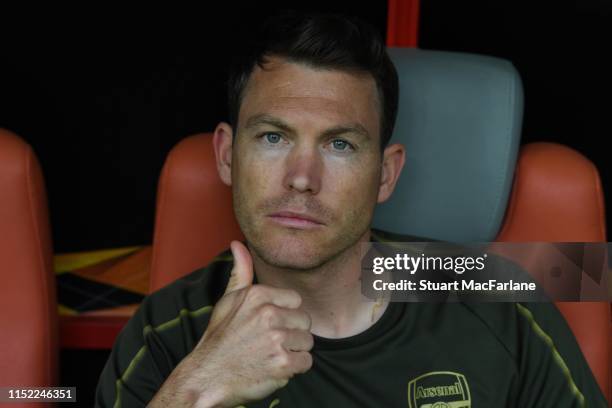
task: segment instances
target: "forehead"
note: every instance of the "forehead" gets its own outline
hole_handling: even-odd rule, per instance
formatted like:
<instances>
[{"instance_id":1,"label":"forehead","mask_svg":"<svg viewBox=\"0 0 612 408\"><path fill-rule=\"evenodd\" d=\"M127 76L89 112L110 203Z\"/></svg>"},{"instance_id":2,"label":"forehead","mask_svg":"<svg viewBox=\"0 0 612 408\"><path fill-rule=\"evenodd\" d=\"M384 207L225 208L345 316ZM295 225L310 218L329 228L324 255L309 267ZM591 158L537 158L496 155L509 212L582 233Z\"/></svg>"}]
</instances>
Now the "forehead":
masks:
<instances>
[{"instance_id":1,"label":"forehead","mask_svg":"<svg viewBox=\"0 0 612 408\"><path fill-rule=\"evenodd\" d=\"M243 125L250 116L264 113L286 117L298 116L304 119L316 114L317 120L325 122L357 121L368 127L373 134L378 132L379 109L378 95L374 79L369 74L353 73L339 70L315 68L304 64L291 62L279 57L270 57L263 68L256 66L245 88L239 114L239 123Z\"/></svg>"}]
</instances>

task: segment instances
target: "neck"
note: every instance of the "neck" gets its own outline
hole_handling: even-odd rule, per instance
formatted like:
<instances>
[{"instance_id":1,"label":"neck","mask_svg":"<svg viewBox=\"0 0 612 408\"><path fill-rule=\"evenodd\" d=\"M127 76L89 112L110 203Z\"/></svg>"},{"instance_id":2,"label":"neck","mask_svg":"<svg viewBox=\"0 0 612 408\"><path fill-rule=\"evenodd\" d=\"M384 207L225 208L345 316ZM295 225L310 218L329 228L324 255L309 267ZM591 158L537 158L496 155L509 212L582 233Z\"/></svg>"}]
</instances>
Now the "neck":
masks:
<instances>
[{"instance_id":1,"label":"neck","mask_svg":"<svg viewBox=\"0 0 612 408\"><path fill-rule=\"evenodd\" d=\"M341 338L358 334L373 325L380 317L386 308L386 304L375 303L371 301L366 301L361 292L361 251L360 244L370 241L370 230L367 230L354 245L348 248L321 266L307 270L300 270L276 267L267 263L252 251L254 268L259 283L271 286L296 290L302 296L302 304L301 308L309 314L312 320L311 332L316 335L329 338Z\"/></svg>"}]
</instances>

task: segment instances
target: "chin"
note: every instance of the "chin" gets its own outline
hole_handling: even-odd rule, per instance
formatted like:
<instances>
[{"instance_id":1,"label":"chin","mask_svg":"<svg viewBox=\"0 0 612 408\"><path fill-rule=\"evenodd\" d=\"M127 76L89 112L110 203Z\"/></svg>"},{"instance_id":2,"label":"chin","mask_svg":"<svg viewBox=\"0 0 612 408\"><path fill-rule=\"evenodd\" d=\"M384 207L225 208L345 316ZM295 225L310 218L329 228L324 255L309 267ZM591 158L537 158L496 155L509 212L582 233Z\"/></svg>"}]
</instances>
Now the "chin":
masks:
<instances>
[{"instance_id":1,"label":"chin","mask_svg":"<svg viewBox=\"0 0 612 408\"><path fill-rule=\"evenodd\" d=\"M264 238L262 242L257 243L253 242L254 248L260 257L267 263L276 267L303 270L313 269L325 263L334 254L329 254L334 250L328 246L321 244L325 241L313 236L302 236L302 234L278 234L268 235L269 238Z\"/></svg>"}]
</instances>

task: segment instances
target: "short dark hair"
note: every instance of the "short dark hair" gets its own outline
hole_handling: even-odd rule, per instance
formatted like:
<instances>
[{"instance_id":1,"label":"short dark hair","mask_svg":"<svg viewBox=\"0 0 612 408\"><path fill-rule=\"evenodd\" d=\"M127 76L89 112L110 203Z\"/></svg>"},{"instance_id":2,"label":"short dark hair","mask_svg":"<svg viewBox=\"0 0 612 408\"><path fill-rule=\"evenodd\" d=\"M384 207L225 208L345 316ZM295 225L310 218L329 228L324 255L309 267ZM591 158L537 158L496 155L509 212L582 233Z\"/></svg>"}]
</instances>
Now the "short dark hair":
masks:
<instances>
[{"instance_id":1,"label":"short dark hair","mask_svg":"<svg viewBox=\"0 0 612 408\"><path fill-rule=\"evenodd\" d=\"M385 147L391 137L396 119L398 102L398 79L396 70L387 53L385 45L379 33L370 25L361 19L333 14L313 13L299 13L292 11L287 11L268 18L257 32L245 39L244 50L235 55L230 71L228 85L229 122L236 132L239 112L244 90L256 64L262 68L268 56L276 56L284 58L291 62L303 64L317 68L332 69L362 74L371 75L375 81L378 93L380 106L380 128L381 150Z\"/></svg>"}]
</instances>

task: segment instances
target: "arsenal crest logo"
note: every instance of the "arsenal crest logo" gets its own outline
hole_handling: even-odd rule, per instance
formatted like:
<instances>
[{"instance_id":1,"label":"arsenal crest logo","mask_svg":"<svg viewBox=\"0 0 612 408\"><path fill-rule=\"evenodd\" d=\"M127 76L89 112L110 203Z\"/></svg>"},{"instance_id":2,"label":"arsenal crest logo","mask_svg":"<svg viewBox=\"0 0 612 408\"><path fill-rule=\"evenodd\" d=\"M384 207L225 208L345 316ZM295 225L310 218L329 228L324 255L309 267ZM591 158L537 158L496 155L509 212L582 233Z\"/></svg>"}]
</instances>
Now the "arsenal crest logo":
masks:
<instances>
[{"instance_id":1,"label":"arsenal crest logo","mask_svg":"<svg viewBox=\"0 0 612 408\"><path fill-rule=\"evenodd\" d=\"M409 408L471 408L471 400L469 388L464 375L458 373L447 371L439 371L424 374L412 380L408 384L408 404Z\"/></svg>"}]
</instances>

